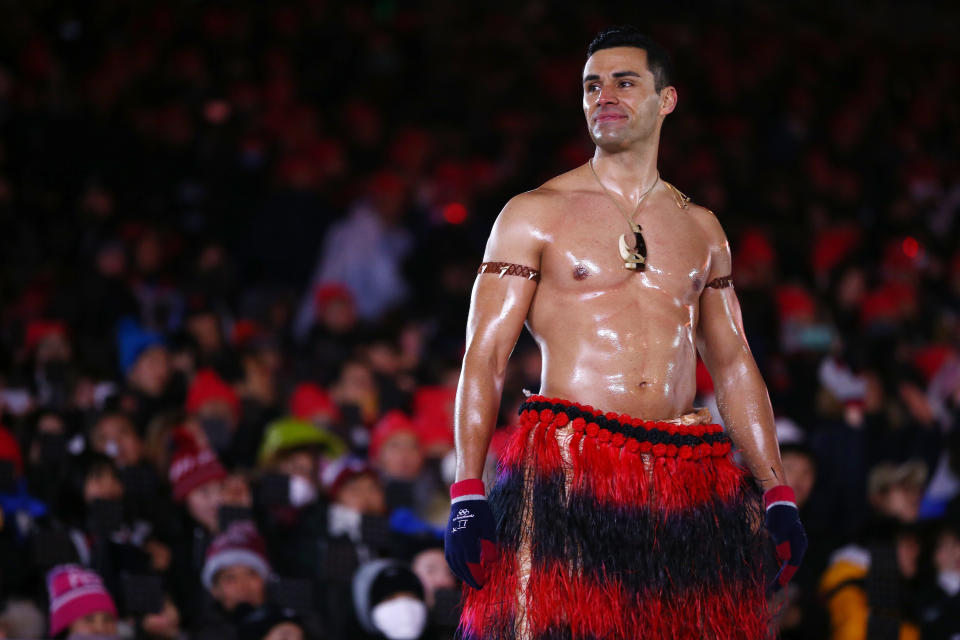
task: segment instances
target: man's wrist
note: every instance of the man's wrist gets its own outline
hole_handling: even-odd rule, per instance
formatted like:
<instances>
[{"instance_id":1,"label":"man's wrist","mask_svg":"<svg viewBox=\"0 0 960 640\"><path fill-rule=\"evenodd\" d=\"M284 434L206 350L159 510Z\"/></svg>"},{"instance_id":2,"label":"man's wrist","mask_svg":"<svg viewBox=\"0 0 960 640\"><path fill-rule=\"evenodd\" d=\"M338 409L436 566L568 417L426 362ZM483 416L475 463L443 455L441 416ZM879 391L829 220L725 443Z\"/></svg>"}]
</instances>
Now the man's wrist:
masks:
<instances>
[{"instance_id":1,"label":"man's wrist","mask_svg":"<svg viewBox=\"0 0 960 640\"><path fill-rule=\"evenodd\" d=\"M795 494L792 488L788 485L779 485L766 490L763 495L765 509L769 510L772 506L783 505L791 506L797 509Z\"/></svg>"},{"instance_id":2,"label":"man's wrist","mask_svg":"<svg viewBox=\"0 0 960 640\"><path fill-rule=\"evenodd\" d=\"M451 485L450 492L451 502L454 503L470 500L486 500L485 491L485 487L482 480L477 478L471 478L462 480Z\"/></svg>"}]
</instances>

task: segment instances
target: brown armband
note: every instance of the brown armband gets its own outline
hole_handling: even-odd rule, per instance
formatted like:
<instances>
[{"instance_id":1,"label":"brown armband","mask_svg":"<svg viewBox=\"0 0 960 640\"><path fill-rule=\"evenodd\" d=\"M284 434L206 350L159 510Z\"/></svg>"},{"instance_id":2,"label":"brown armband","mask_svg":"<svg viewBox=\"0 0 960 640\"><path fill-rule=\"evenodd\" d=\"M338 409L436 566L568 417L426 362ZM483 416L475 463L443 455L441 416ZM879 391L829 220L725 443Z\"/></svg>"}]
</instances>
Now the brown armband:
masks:
<instances>
[{"instance_id":1,"label":"brown armband","mask_svg":"<svg viewBox=\"0 0 960 640\"><path fill-rule=\"evenodd\" d=\"M540 271L526 266L511 263L501 262L484 262L479 267L477 273L482 274L486 273L491 274L497 274L501 278L505 275L519 276L532 281L539 282L540 278Z\"/></svg>"},{"instance_id":2,"label":"brown armband","mask_svg":"<svg viewBox=\"0 0 960 640\"><path fill-rule=\"evenodd\" d=\"M717 289L727 288L732 286L732 275L726 275L728 276L719 277L712 280L706 284L706 287Z\"/></svg>"}]
</instances>

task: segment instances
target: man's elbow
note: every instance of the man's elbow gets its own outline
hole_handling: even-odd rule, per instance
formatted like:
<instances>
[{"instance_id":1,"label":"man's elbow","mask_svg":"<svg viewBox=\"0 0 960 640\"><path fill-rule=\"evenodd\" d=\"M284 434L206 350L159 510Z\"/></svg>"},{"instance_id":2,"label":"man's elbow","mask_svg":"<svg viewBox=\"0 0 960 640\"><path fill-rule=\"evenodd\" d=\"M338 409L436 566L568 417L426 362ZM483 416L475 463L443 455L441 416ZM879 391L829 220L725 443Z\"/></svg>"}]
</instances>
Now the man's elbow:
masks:
<instances>
[{"instance_id":1,"label":"man's elbow","mask_svg":"<svg viewBox=\"0 0 960 640\"><path fill-rule=\"evenodd\" d=\"M509 360L509 353L500 353L501 350L485 345L474 345L467 348L464 355L463 366L464 374L468 375L490 377L498 381L502 381L505 375L507 364Z\"/></svg>"}]
</instances>

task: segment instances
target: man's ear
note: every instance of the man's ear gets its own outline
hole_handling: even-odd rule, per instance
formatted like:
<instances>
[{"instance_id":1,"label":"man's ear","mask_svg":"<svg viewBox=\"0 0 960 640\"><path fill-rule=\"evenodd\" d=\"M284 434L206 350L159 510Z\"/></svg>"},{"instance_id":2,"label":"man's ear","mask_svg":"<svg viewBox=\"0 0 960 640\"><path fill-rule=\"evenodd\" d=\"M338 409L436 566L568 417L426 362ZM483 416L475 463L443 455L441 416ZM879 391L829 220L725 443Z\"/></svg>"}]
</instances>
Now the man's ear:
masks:
<instances>
[{"instance_id":1,"label":"man's ear","mask_svg":"<svg viewBox=\"0 0 960 640\"><path fill-rule=\"evenodd\" d=\"M676 88L672 86L667 86L662 89L660 93L660 115L666 115L674 111L676 107L678 98Z\"/></svg>"}]
</instances>

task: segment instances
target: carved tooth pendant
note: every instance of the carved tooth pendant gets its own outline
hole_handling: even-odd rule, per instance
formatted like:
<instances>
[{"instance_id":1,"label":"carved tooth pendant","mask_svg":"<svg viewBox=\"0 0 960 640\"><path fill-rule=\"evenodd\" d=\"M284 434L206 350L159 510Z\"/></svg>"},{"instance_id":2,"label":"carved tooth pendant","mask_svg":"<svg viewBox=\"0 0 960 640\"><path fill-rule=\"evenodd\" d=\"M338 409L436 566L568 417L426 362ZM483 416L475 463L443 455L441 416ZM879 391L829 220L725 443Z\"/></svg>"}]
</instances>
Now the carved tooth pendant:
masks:
<instances>
[{"instance_id":1,"label":"carved tooth pendant","mask_svg":"<svg viewBox=\"0 0 960 640\"><path fill-rule=\"evenodd\" d=\"M641 265L645 265L645 260L642 255L634 250L630 249L626 240L626 234L622 234L619 239L619 252L624 262L624 268L635 270ZM642 237L636 234L637 241L642 243Z\"/></svg>"}]
</instances>

